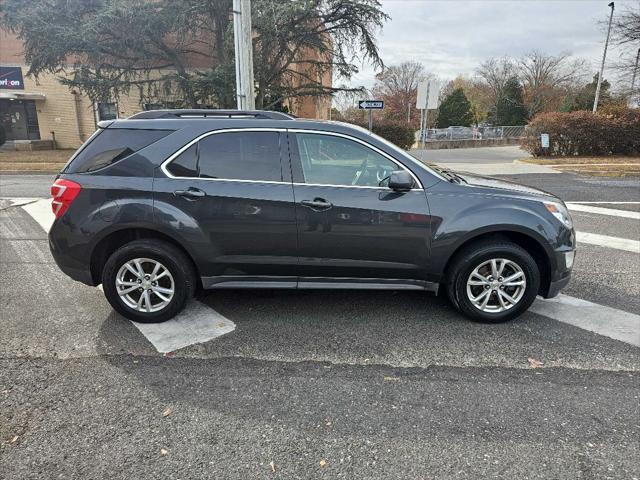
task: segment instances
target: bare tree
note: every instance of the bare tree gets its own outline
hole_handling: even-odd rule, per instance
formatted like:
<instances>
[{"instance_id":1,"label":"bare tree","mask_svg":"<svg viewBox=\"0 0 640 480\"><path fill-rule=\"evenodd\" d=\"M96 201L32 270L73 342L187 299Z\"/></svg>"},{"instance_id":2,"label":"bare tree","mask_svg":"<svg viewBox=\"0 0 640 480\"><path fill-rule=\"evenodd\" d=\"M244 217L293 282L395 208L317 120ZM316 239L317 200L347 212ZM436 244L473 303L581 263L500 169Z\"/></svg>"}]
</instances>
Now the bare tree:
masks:
<instances>
[{"instance_id":1,"label":"bare tree","mask_svg":"<svg viewBox=\"0 0 640 480\"><path fill-rule=\"evenodd\" d=\"M517 76L517 70L515 62L510 58L505 56L501 58L490 58L481 64L476 72L479 77L483 79L487 86L488 98L492 112L494 115L498 105L502 98L507 83L512 77Z\"/></svg>"},{"instance_id":2,"label":"bare tree","mask_svg":"<svg viewBox=\"0 0 640 480\"><path fill-rule=\"evenodd\" d=\"M640 72L637 71L636 59L640 48L640 2L633 7L629 6L614 17L612 25L612 40L621 50L620 57L614 66L624 80L631 82L633 75L640 76ZM636 81L636 92L630 92L630 86L622 90L629 90L628 94L632 95L637 92L639 88L637 79Z\"/></svg>"},{"instance_id":3,"label":"bare tree","mask_svg":"<svg viewBox=\"0 0 640 480\"><path fill-rule=\"evenodd\" d=\"M389 118L410 123L412 118L411 111L415 109L417 90L419 83L432 76L425 72L424 68L420 63L413 61L408 61L397 65L393 65L386 68L376 76L376 80L372 93L386 102L385 109L385 115Z\"/></svg>"},{"instance_id":4,"label":"bare tree","mask_svg":"<svg viewBox=\"0 0 640 480\"><path fill-rule=\"evenodd\" d=\"M533 51L520 58L517 63L518 76L523 85L524 91L524 101L530 118L543 111L556 110L569 89L575 88L580 80L584 80L585 66L585 61L581 59L572 59L569 53L561 53L555 56L538 51Z\"/></svg>"},{"instance_id":5,"label":"bare tree","mask_svg":"<svg viewBox=\"0 0 640 480\"><path fill-rule=\"evenodd\" d=\"M359 91L343 90L333 95L332 100L332 107L342 114L348 110L352 108L357 107L358 100L362 99L368 94L365 88Z\"/></svg>"}]
</instances>

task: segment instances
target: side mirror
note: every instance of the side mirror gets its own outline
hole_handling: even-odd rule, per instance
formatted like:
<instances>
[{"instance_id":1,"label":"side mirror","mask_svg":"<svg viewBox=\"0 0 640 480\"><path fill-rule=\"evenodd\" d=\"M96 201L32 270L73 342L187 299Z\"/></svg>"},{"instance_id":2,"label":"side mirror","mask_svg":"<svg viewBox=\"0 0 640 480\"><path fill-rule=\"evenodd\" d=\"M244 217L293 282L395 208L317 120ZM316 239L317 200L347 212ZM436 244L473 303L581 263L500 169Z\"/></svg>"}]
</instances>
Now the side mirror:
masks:
<instances>
[{"instance_id":1,"label":"side mirror","mask_svg":"<svg viewBox=\"0 0 640 480\"><path fill-rule=\"evenodd\" d=\"M414 180L410 173L404 170L400 170L392 172L389 178L388 187L395 191L408 191L412 189L414 185Z\"/></svg>"}]
</instances>

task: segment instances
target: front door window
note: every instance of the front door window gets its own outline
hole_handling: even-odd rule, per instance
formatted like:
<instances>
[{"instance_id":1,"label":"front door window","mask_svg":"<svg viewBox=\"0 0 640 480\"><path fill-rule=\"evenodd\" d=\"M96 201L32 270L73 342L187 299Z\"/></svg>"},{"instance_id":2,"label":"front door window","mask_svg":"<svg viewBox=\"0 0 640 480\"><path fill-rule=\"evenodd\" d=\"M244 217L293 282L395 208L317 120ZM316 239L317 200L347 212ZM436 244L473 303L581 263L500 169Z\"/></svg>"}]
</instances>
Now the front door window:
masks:
<instances>
[{"instance_id":1,"label":"front door window","mask_svg":"<svg viewBox=\"0 0 640 480\"><path fill-rule=\"evenodd\" d=\"M310 184L345 186L356 186L377 187L384 186L391 172L400 168L393 161L371 149L353 140L335 136L309 133L297 133L296 138L305 183Z\"/></svg>"}]
</instances>

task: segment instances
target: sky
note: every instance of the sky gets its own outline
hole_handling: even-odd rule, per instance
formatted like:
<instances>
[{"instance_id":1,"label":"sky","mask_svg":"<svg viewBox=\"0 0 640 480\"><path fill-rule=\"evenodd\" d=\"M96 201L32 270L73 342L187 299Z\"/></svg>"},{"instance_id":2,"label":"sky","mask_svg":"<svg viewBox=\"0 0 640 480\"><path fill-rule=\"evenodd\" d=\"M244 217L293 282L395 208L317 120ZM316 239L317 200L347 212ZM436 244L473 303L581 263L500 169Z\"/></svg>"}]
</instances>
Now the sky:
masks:
<instances>
[{"instance_id":1,"label":"sky","mask_svg":"<svg viewBox=\"0 0 640 480\"><path fill-rule=\"evenodd\" d=\"M534 49L551 54L565 52L586 59L594 72L598 71L602 57L607 27L598 22L608 22L610 9L607 5L610 0L473 0L469 1L447 0L382 0L382 8L391 18L377 36L380 53L386 66L412 60L422 63L427 71L434 73L443 80L454 79L458 74L472 75L479 64L489 57L520 56ZM370 65L360 65L360 73L353 77L350 84L370 88L373 84L376 71ZM615 12L640 0L616 0ZM610 45L606 61L615 60L619 53Z\"/></svg>"}]
</instances>

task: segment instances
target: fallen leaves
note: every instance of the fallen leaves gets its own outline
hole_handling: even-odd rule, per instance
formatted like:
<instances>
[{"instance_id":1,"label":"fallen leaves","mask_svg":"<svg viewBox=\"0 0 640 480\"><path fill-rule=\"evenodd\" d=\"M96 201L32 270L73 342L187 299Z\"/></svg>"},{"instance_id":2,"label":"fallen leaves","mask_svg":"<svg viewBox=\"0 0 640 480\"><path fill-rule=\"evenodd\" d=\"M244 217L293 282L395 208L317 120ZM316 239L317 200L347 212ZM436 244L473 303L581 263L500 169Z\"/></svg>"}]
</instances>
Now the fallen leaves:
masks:
<instances>
[{"instance_id":1,"label":"fallen leaves","mask_svg":"<svg viewBox=\"0 0 640 480\"><path fill-rule=\"evenodd\" d=\"M168 407L163 411L162 415L163 417L167 417L171 415L172 413L172 409L169 407Z\"/></svg>"},{"instance_id":2,"label":"fallen leaves","mask_svg":"<svg viewBox=\"0 0 640 480\"><path fill-rule=\"evenodd\" d=\"M163 447L163 448L160 449L160 453L163 457L164 456L168 455L169 451L169 450Z\"/></svg>"},{"instance_id":3,"label":"fallen leaves","mask_svg":"<svg viewBox=\"0 0 640 480\"><path fill-rule=\"evenodd\" d=\"M272 460L269 464L269 466L270 466L273 473L277 472L276 471L275 463Z\"/></svg>"},{"instance_id":4,"label":"fallen leaves","mask_svg":"<svg viewBox=\"0 0 640 480\"><path fill-rule=\"evenodd\" d=\"M398 381L401 379L398 377L384 376L383 379L385 381Z\"/></svg>"},{"instance_id":5,"label":"fallen leaves","mask_svg":"<svg viewBox=\"0 0 640 480\"><path fill-rule=\"evenodd\" d=\"M543 362L534 358L530 357L527 359L530 366L535 369L535 368L539 368L543 366Z\"/></svg>"},{"instance_id":6,"label":"fallen leaves","mask_svg":"<svg viewBox=\"0 0 640 480\"><path fill-rule=\"evenodd\" d=\"M324 459L321 459L319 463L320 467L325 467L327 463L328 462Z\"/></svg>"}]
</instances>

